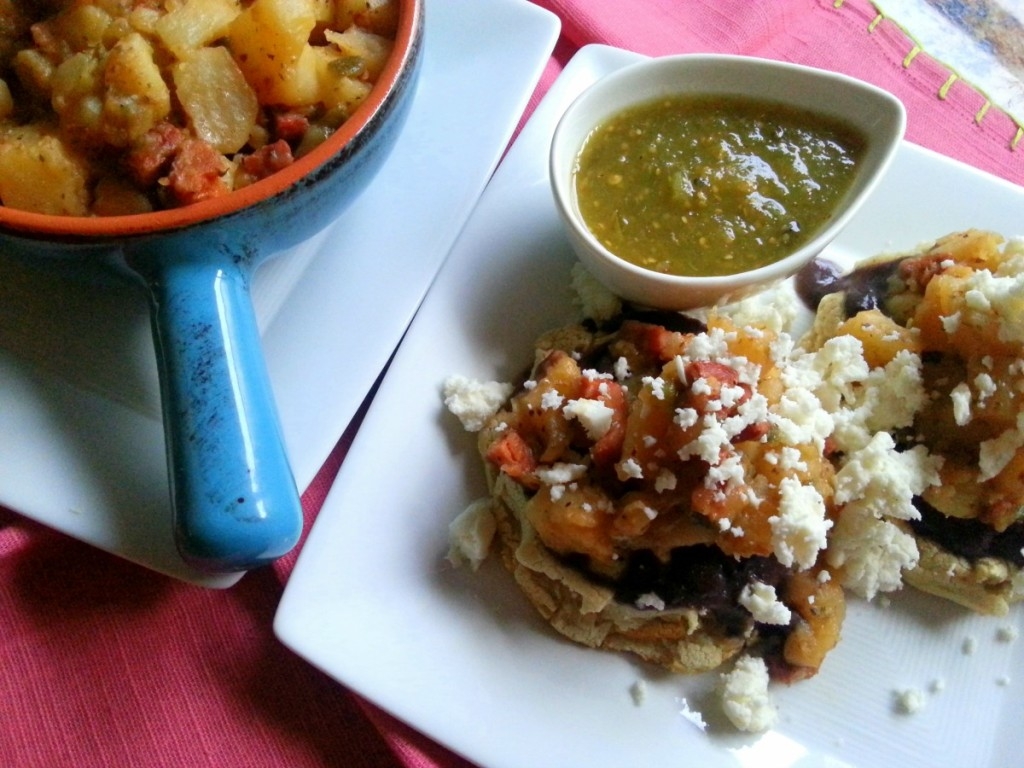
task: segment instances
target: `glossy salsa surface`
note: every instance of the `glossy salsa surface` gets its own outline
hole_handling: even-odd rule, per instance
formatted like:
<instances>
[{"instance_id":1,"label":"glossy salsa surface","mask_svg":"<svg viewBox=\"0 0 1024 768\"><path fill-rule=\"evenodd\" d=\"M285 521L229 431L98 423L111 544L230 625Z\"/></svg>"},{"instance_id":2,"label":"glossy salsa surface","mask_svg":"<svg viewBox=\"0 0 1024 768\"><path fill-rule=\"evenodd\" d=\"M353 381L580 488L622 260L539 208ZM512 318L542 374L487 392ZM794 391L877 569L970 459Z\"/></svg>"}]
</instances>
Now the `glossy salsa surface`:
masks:
<instances>
[{"instance_id":1,"label":"glossy salsa surface","mask_svg":"<svg viewBox=\"0 0 1024 768\"><path fill-rule=\"evenodd\" d=\"M589 229L609 251L639 266L669 274L708 276L734 274L770 264L791 253L824 227L850 187L866 142L856 130L821 115L780 104L741 97L701 96L661 99L624 110L593 130L578 156L574 182L579 208Z\"/></svg>"}]
</instances>

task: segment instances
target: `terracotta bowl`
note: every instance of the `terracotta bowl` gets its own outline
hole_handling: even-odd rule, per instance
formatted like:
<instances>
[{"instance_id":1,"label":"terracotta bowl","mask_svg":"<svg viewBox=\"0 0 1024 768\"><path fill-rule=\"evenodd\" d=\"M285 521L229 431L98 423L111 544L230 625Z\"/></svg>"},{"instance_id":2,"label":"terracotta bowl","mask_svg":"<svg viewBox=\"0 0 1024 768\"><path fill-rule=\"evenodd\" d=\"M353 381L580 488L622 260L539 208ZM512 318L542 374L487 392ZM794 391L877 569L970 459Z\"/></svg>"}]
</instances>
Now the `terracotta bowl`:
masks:
<instances>
[{"instance_id":1,"label":"terracotta bowl","mask_svg":"<svg viewBox=\"0 0 1024 768\"><path fill-rule=\"evenodd\" d=\"M0 245L7 253L31 259L89 259L126 267L147 287L160 380L176 545L185 560L207 571L239 571L265 564L288 552L297 542L303 526L300 501L284 447L249 290L251 274L261 261L321 231L367 186L395 143L411 104L422 57L424 0L400 0L400 19L393 53L366 101L328 140L281 171L228 195L179 208L135 215L106 217L68 217L37 214L0 206Z\"/></svg>"},{"instance_id":2,"label":"terracotta bowl","mask_svg":"<svg viewBox=\"0 0 1024 768\"><path fill-rule=\"evenodd\" d=\"M795 273L834 239L856 213L886 172L901 142L905 127L905 111L898 98L872 85L837 73L782 62L741 56L692 54L649 59L630 65L597 80L569 106L556 127L550 149L550 180L556 205L568 237L581 262L614 292L638 304L672 310L682 310L734 300L765 288ZM866 147L860 159L852 185L836 209L812 238L783 258L764 267L721 276L670 275L639 267L609 251L585 224L575 196L574 177L578 153L590 133L610 117L630 107L668 96L731 95L780 103L836 119L859 131L866 138Z\"/></svg>"}]
</instances>

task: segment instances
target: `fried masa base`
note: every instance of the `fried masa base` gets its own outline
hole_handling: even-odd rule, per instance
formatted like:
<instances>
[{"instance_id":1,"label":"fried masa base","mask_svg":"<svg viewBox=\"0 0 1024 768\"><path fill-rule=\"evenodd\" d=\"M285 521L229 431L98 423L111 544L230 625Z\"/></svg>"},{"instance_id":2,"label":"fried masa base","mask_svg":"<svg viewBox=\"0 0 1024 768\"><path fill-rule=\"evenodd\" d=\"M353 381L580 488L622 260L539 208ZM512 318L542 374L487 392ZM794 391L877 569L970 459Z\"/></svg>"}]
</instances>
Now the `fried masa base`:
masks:
<instances>
[{"instance_id":1,"label":"fried masa base","mask_svg":"<svg viewBox=\"0 0 1024 768\"><path fill-rule=\"evenodd\" d=\"M963 557L953 554L930 539L915 535L919 553L919 560L916 566L904 574L904 581L919 590L949 600L981 614L1003 616L1008 613L1010 605L1024 598L1017 587L1021 577L1021 570L1009 561L991 557L980 558L973 562Z\"/></svg>"},{"instance_id":2,"label":"fried masa base","mask_svg":"<svg viewBox=\"0 0 1024 768\"><path fill-rule=\"evenodd\" d=\"M519 484L487 465L488 482L493 497L492 506L497 523L497 549L504 565L512 574L520 588L539 613L557 631L571 640L591 648L629 652L649 662L679 673L698 673L715 669L738 654L745 645L746 637L727 637L707 627L696 609L643 610L617 601L609 587L594 582L583 573L563 563L541 543L525 516L527 494ZM493 432L486 428L481 434L482 450L493 438Z\"/></svg>"}]
</instances>

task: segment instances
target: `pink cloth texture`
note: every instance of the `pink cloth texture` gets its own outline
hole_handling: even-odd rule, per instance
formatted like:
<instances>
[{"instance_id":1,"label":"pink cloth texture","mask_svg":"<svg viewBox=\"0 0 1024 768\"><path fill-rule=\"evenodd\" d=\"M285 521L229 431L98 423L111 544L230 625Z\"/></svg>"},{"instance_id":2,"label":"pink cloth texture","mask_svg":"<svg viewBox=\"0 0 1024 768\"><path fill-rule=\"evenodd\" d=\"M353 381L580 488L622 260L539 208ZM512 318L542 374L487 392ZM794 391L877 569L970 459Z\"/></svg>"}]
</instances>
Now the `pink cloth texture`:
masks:
<instances>
[{"instance_id":1,"label":"pink cloth texture","mask_svg":"<svg viewBox=\"0 0 1024 768\"><path fill-rule=\"evenodd\" d=\"M244 577L236 587L222 592L199 589L146 571L21 518L13 511L0 512L0 764L20 768L112 766L250 768L265 766L375 768L464 768L470 764L354 695L285 649L272 635L272 618L297 554ZM768 57L841 71L880 85L899 96L908 109L908 140L1018 183L1024 183L1024 150L1016 146L1021 128L965 82L956 79L929 52L916 52L912 41L865 0L537 0L563 20L562 36L527 112L527 116L573 54L584 44L605 43L652 55L692 52L726 52ZM309 531L361 419L357 416L302 499Z\"/></svg>"}]
</instances>

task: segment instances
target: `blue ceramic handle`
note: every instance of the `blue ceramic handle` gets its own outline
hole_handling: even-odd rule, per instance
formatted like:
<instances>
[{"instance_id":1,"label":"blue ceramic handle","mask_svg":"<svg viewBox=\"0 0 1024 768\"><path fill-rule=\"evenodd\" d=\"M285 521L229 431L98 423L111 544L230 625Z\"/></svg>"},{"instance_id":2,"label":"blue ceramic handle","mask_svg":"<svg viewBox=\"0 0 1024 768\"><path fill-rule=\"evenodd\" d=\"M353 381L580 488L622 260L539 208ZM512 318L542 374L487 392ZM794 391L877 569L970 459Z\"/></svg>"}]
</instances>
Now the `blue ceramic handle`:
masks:
<instances>
[{"instance_id":1,"label":"blue ceramic handle","mask_svg":"<svg viewBox=\"0 0 1024 768\"><path fill-rule=\"evenodd\" d=\"M153 332L160 375L176 544L181 555L192 565L207 571L240 571L266 564L288 552L297 543L302 527L301 504L286 455L249 291L248 268L229 257L212 259L206 254L199 258L153 258L142 272L151 290Z\"/></svg>"}]
</instances>

